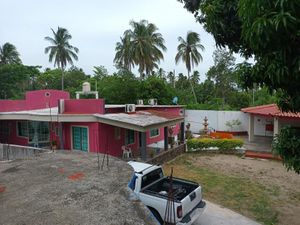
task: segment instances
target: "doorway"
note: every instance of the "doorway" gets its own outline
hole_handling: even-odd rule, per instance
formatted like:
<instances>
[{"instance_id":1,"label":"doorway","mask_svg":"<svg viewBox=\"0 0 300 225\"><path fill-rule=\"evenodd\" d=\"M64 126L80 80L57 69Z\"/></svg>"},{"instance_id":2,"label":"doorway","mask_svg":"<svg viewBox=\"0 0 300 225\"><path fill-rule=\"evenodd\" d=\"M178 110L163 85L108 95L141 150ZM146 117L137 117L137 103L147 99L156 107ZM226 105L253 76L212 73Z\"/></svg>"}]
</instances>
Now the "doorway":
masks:
<instances>
[{"instance_id":1,"label":"doorway","mask_svg":"<svg viewBox=\"0 0 300 225\"><path fill-rule=\"evenodd\" d=\"M84 151L87 152L88 150L88 129L87 127L83 127L73 126L72 129L72 139L73 149L78 150Z\"/></svg>"}]
</instances>

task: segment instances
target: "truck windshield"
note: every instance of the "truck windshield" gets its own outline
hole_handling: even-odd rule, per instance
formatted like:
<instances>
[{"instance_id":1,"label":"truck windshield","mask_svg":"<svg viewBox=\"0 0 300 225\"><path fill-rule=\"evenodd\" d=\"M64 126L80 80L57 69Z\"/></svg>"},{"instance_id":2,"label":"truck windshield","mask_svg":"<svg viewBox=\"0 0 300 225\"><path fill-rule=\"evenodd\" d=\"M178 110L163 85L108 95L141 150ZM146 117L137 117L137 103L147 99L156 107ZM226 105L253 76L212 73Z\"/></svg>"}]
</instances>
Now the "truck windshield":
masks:
<instances>
[{"instance_id":1,"label":"truck windshield","mask_svg":"<svg viewBox=\"0 0 300 225\"><path fill-rule=\"evenodd\" d=\"M141 188L142 188L150 184L163 177L163 173L161 168L157 168L159 169L154 170L151 172L147 174L142 177L142 181Z\"/></svg>"}]
</instances>

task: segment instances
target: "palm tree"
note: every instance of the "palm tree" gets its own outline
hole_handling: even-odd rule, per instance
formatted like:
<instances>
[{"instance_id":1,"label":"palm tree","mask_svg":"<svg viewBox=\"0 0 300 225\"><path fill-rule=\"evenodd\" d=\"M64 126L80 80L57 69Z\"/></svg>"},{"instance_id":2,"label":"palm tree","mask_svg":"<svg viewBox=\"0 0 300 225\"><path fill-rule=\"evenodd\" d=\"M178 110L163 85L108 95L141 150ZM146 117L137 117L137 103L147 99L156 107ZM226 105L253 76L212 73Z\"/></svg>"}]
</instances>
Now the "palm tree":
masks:
<instances>
[{"instance_id":1,"label":"palm tree","mask_svg":"<svg viewBox=\"0 0 300 225\"><path fill-rule=\"evenodd\" d=\"M114 60L114 63L116 63L118 67L131 71L131 68L134 67L134 63L133 59L132 50L130 39L130 35L126 34L124 34L124 37L120 37L120 42L118 42L117 41L115 50L116 52Z\"/></svg>"},{"instance_id":2,"label":"palm tree","mask_svg":"<svg viewBox=\"0 0 300 225\"><path fill-rule=\"evenodd\" d=\"M153 24L145 20L141 20L140 22L131 21L130 23L131 29L125 31L123 37L120 42L117 43L116 50L115 62L116 62L122 65L126 68L131 68L131 66L138 65L139 67L138 71L139 71L141 77L143 77L144 71L148 76L154 69L158 69L158 63L163 59L163 55L162 51L166 51L166 49L162 35L158 32L158 28Z\"/></svg>"},{"instance_id":3,"label":"palm tree","mask_svg":"<svg viewBox=\"0 0 300 225\"><path fill-rule=\"evenodd\" d=\"M171 87L175 88L175 69L173 73L173 71L170 71L167 75L167 79L168 77L169 83L173 86Z\"/></svg>"},{"instance_id":4,"label":"palm tree","mask_svg":"<svg viewBox=\"0 0 300 225\"><path fill-rule=\"evenodd\" d=\"M2 46L0 46L0 64L20 64L22 63L20 57L19 59L19 54L15 46L14 45L7 42Z\"/></svg>"},{"instance_id":5,"label":"palm tree","mask_svg":"<svg viewBox=\"0 0 300 225\"><path fill-rule=\"evenodd\" d=\"M188 71L188 77L194 97L195 101L197 104L197 100L193 85L190 78L190 74L191 70L194 66L194 65L198 65L203 59L201 55L198 50L199 49L203 51L204 51L204 47L200 42L200 38L199 34L195 32L189 31L186 36L186 40L185 41L182 37L178 37L179 44L177 48L177 53L175 57L175 61L177 65L181 59L184 62L186 67Z\"/></svg>"},{"instance_id":6,"label":"palm tree","mask_svg":"<svg viewBox=\"0 0 300 225\"><path fill-rule=\"evenodd\" d=\"M69 44L69 41L72 37L69 33L67 29L59 27L58 28L56 32L51 28L53 34L53 38L51 37L45 37L45 40L49 41L52 45L45 48L45 54L49 53L49 62L52 62L54 58L54 66L56 66L62 70L62 90L64 90L64 70L67 65L67 63L69 63L73 66L73 61L72 59L78 60L78 58L77 54L79 51L79 49Z\"/></svg>"},{"instance_id":7,"label":"palm tree","mask_svg":"<svg viewBox=\"0 0 300 225\"><path fill-rule=\"evenodd\" d=\"M200 80L200 75L199 71L195 70L195 72L194 70L191 76L191 80L194 85L198 84Z\"/></svg>"}]
</instances>

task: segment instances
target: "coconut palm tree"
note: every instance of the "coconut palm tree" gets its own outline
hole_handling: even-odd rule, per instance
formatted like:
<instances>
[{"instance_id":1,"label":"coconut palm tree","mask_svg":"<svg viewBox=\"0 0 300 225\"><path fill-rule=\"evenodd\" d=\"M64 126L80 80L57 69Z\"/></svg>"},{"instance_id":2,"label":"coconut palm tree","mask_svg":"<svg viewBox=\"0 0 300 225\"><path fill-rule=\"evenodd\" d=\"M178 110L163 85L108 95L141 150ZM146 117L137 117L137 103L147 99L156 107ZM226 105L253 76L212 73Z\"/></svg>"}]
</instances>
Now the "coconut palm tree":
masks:
<instances>
[{"instance_id":1,"label":"coconut palm tree","mask_svg":"<svg viewBox=\"0 0 300 225\"><path fill-rule=\"evenodd\" d=\"M45 54L49 54L49 62L52 62L54 59L54 66L56 66L62 70L62 90L64 90L64 70L67 65L69 62L72 66L73 64L73 59L78 60L78 58L77 54L80 50L78 48L71 45L70 45L69 41L72 37L69 33L67 29L60 27L59 26L56 32L51 28L53 34L53 38L51 37L45 37L45 40L49 41L52 45L45 48Z\"/></svg>"},{"instance_id":2,"label":"coconut palm tree","mask_svg":"<svg viewBox=\"0 0 300 225\"><path fill-rule=\"evenodd\" d=\"M194 70L191 76L191 80L194 85L199 83L200 81L200 75L199 71L195 70L195 72Z\"/></svg>"},{"instance_id":3,"label":"coconut palm tree","mask_svg":"<svg viewBox=\"0 0 300 225\"><path fill-rule=\"evenodd\" d=\"M123 37L120 42L117 43L116 50L115 62L119 63L118 62L128 68L131 68L131 66L138 65L139 69L138 70L142 79L144 72L148 75L155 69L158 69L158 63L163 59L163 55L162 51L166 51L166 49L162 35L158 32L158 28L153 24L145 20L141 20L140 22L131 21L130 23L131 29L125 31Z\"/></svg>"},{"instance_id":4,"label":"coconut palm tree","mask_svg":"<svg viewBox=\"0 0 300 225\"><path fill-rule=\"evenodd\" d=\"M120 37L120 42L118 42L117 41L115 50L116 52L114 60L114 63L116 63L118 67L131 71L131 68L134 67L134 64L132 52L132 48L130 40L130 35L126 34L125 33L123 37Z\"/></svg>"},{"instance_id":5,"label":"coconut palm tree","mask_svg":"<svg viewBox=\"0 0 300 225\"><path fill-rule=\"evenodd\" d=\"M0 64L20 64L22 63L20 57L19 59L19 54L15 46L14 45L7 42L2 46L0 46Z\"/></svg>"},{"instance_id":6,"label":"coconut palm tree","mask_svg":"<svg viewBox=\"0 0 300 225\"><path fill-rule=\"evenodd\" d=\"M198 33L191 31L189 31L186 36L186 40L181 37L178 37L179 44L177 48L177 53L175 57L175 61L177 65L181 59L184 62L186 67L188 71L188 77L194 97L195 101L197 104L197 100L193 85L190 78L190 74L191 70L194 66L194 65L198 65L203 59L201 55L198 50L199 49L203 51L204 51L204 47L200 42L200 37Z\"/></svg>"},{"instance_id":7,"label":"coconut palm tree","mask_svg":"<svg viewBox=\"0 0 300 225\"><path fill-rule=\"evenodd\" d=\"M167 79L168 77L169 83L173 86L171 87L175 88L175 80L176 82L175 73L175 69L173 73L173 71L170 71L167 75Z\"/></svg>"}]
</instances>

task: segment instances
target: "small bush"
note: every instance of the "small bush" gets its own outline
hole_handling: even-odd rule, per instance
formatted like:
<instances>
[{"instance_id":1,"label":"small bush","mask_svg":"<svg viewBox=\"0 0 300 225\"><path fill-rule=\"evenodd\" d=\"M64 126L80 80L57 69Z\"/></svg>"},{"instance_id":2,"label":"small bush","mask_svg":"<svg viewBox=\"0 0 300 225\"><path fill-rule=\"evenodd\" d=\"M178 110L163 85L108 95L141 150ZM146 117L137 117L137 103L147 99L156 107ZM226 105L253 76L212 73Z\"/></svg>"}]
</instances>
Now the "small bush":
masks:
<instances>
[{"instance_id":1,"label":"small bush","mask_svg":"<svg viewBox=\"0 0 300 225\"><path fill-rule=\"evenodd\" d=\"M195 139L196 138L187 140L187 145L189 150L193 149L196 150L202 150L210 148L218 148L220 152L221 151L225 151L234 150L238 147L242 147L243 145L243 141L239 139L215 139L205 138Z\"/></svg>"},{"instance_id":2,"label":"small bush","mask_svg":"<svg viewBox=\"0 0 300 225\"><path fill-rule=\"evenodd\" d=\"M287 126L282 128L280 132L275 138L272 145L273 152L278 155L283 159L283 163L288 170L293 170L297 173L300 174L300 150L299 152L300 146L300 129L298 128L294 128Z\"/></svg>"}]
</instances>

